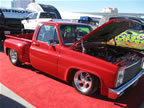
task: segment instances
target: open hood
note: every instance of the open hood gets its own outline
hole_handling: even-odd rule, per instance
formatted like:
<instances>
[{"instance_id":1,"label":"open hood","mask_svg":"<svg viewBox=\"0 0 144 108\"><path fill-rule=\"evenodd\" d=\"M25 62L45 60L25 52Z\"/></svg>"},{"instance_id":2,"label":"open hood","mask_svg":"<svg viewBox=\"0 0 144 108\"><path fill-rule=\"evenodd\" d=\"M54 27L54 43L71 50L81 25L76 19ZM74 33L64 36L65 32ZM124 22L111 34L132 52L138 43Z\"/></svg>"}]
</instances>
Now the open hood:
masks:
<instances>
[{"instance_id":1,"label":"open hood","mask_svg":"<svg viewBox=\"0 0 144 108\"><path fill-rule=\"evenodd\" d=\"M140 23L134 20L126 19L112 19L101 26L97 28L88 34L83 37L78 41L74 44L73 43L72 47L79 43L79 42L83 40L85 42L93 42L95 41L106 42L110 40L126 30L131 28L135 26L137 24L138 24Z\"/></svg>"}]
</instances>

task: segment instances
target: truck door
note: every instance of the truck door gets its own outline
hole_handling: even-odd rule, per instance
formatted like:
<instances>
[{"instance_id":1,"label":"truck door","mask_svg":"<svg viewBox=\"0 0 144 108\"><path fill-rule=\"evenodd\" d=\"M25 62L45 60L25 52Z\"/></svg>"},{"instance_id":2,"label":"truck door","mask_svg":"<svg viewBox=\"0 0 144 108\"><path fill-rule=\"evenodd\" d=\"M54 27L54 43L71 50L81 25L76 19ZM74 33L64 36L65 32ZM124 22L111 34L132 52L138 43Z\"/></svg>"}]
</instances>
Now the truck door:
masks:
<instances>
[{"instance_id":1,"label":"truck door","mask_svg":"<svg viewBox=\"0 0 144 108\"><path fill-rule=\"evenodd\" d=\"M36 28L37 22L38 13L32 13L28 15L24 23L25 30L26 29L34 30Z\"/></svg>"},{"instance_id":2,"label":"truck door","mask_svg":"<svg viewBox=\"0 0 144 108\"><path fill-rule=\"evenodd\" d=\"M30 60L33 67L35 67L35 68L47 73L55 76L55 75L57 71L58 58L60 49L59 41L58 39L56 27L51 25L42 25L40 28L36 39L33 39L32 44L30 50Z\"/></svg>"}]
</instances>

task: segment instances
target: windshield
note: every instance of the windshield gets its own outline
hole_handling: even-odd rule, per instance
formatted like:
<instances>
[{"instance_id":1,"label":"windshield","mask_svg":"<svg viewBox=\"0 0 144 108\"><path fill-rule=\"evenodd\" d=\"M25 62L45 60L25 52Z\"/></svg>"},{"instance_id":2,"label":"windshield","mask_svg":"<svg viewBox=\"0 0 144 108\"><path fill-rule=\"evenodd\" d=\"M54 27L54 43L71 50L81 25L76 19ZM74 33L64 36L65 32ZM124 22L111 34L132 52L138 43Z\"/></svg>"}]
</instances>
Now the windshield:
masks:
<instances>
[{"instance_id":1,"label":"windshield","mask_svg":"<svg viewBox=\"0 0 144 108\"><path fill-rule=\"evenodd\" d=\"M80 25L61 25L60 28L60 30L62 38L63 44L67 46L74 44L75 42L79 40L84 36L92 31L92 28L90 26Z\"/></svg>"},{"instance_id":2,"label":"windshield","mask_svg":"<svg viewBox=\"0 0 144 108\"><path fill-rule=\"evenodd\" d=\"M40 18L52 18L56 19L56 15L53 13L41 13L40 16Z\"/></svg>"},{"instance_id":3,"label":"windshield","mask_svg":"<svg viewBox=\"0 0 144 108\"><path fill-rule=\"evenodd\" d=\"M137 24L137 25L130 29L133 30L142 30L142 25L141 24Z\"/></svg>"}]
</instances>

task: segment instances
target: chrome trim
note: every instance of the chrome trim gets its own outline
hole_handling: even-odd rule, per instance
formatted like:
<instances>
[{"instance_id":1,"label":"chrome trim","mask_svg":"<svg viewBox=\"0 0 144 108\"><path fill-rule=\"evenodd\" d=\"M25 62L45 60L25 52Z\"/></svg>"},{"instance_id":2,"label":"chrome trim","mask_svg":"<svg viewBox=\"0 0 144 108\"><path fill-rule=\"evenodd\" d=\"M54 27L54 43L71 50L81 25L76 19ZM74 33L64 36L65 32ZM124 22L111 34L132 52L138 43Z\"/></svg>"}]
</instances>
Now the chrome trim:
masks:
<instances>
[{"instance_id":1,"label":"chrome trim","mask_svg":"<svg viewBox=\"0 0 144 108\"><path fill-rule=\"evenodd\" d=\"M139 72L135 77L120 87L116 89L113 89L109 88L108 93L108 97L112 99L115 99L122 95L124 91L138 80L143 74L143 72Z\"/></svg>"},{"instance_id":2,"label":"chrome trim","mask_svg":"<svg viewBox=\"0 0 144 108\"><path fill-rule=\"evenodd\" d=\"M134 63L130 65L123 69L127 69L139 63L139 61L140 63L142 59L140 59L140 60L135 63Z\"/></svg>"},{"instance_id":3,"label":"chrome trim","mask_svg":"<svg viewBox=\"0 0 144 108\"><path fill-rule=\"evenodd\" d=\"M136 62L122 69L124 69L125 70L132 67L133 66L139 63L140 61L142 64L142 59L141 59ZM116 82L115 87L117 87L118 75L120 74L118 73ZM118 72L119 72L119 71L118 70ZM124 72L124 74L125 74L125 73ZM121 83L121 85L122 85L122 84Z\"/></svg>"}]
</instances>

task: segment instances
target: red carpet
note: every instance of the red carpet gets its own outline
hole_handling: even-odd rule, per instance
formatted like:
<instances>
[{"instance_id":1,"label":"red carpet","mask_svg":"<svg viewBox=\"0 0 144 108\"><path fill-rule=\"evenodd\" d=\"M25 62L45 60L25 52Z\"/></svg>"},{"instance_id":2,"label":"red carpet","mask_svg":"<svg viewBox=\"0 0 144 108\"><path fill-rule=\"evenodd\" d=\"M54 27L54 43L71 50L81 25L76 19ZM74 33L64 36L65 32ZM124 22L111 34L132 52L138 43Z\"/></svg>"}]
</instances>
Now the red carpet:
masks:
<instances>
[{"instance_id":1,"label":"red carpet","mask_svg":"<svg viewBox=\"0 0 144 108\"><path fill-rule=\"evenodd\" d=\"M8 57L4 53L0 53L0 82L6 86L17 94L22 97L27 101L38 108L126 108L124 107L133 108L137 108L141 105L144 100L144 76L141 78L138 84L135 88L131 89L128 90L123 96L119 98L115 101L113 101L103 96L97 95L93 97L89 97L82 95L79 93L72 87L50 76L38 73L30 66L29 65L21 67L16 67L11 64Z\"/></svg>"}]
</instances>

